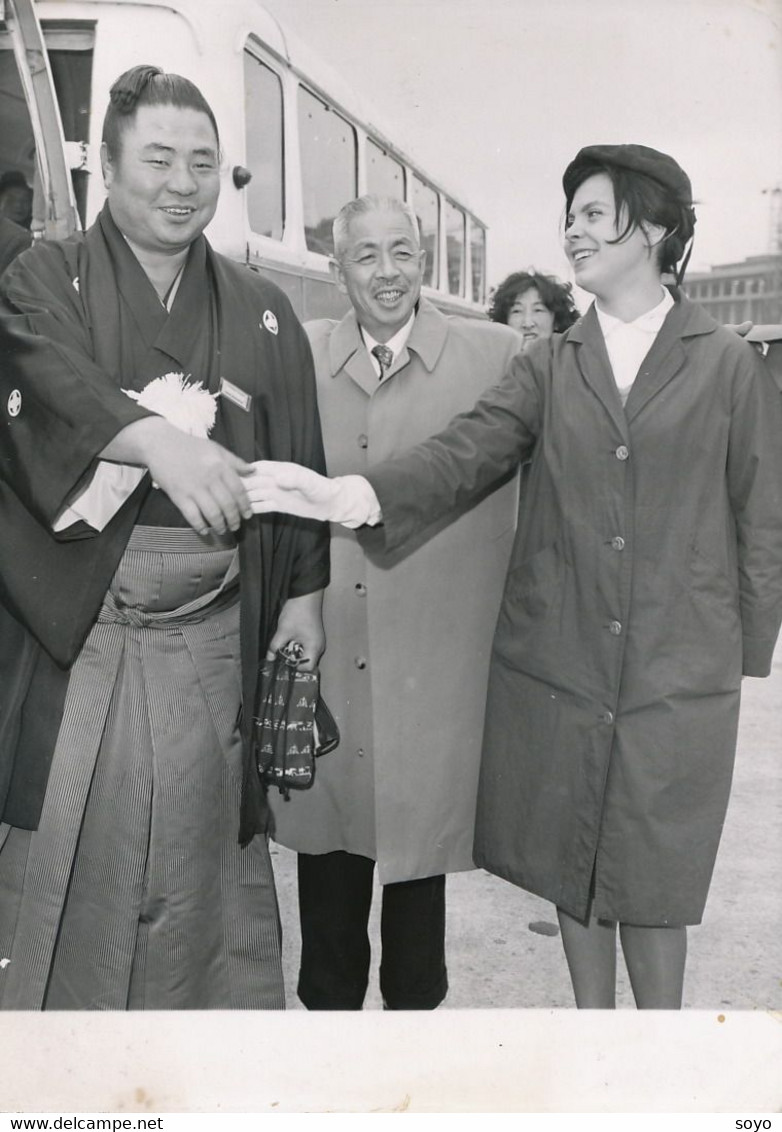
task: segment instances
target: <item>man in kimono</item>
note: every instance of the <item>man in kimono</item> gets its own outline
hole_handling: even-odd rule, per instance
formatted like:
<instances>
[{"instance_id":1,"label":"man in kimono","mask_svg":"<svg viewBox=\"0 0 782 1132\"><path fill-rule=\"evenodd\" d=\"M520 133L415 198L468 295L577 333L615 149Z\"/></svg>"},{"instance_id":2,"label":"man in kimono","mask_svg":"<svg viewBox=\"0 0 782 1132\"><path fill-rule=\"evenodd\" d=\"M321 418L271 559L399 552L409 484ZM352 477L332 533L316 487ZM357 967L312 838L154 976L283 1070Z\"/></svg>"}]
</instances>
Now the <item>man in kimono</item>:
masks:
<instances>
[{"instance_id":1,"label":"man in kimono","mask_svg":"<svg viewBox=\"0 0 782 1132\"><path fill-rule=\"evenodd\" d=\"M445 873L470 869L481 734L490 648L515 521L516 480L402 554L387 555L359 542L353 532L335 527L331 546L332 581L323 601L328 645L321 671L324 697L341 727L340 747L319 762L313 788L284 801L273 798L276 840L297 851L302 952L298 994L309 1009L361 1009L368 984L370 949L367 929L375 871L382 887L380 990L389 1009L434 1009L447 992L445 953ZM361 473L429 436L500 378L520 346L520 338L509 328L477 320L445 316L420 295L425 263L416 218L409 206L397 199L367 196L346 204L335 221L332 273L352 307L342 320L307 324L315 361L319 407L330 474Z\"/></svg>"},{"instance_id":2,"label":"man in kimono","mask_svg":"<svg viewBox=\"0 0 782 1132\"><path fill-rule=\"evenodd\" d=\"M214 253L201 234L215 212L219 191L219 138L212 112L198 89L182 77L136 66L113 84L101 155L109 200L86 236L37 246L20 257L4 277L0 321L2 436L0 581L0 1004L4 1009L283 1008L279 920L266 840L267 806L251 757L252 713L259 658L295 639L313 667L323 646L319 602L328 577L326 530L321 524L253 519L242 480L261 453L284 454L323 468L310 348L285 296L269 282Z\"/></svg>"}]
</instances>

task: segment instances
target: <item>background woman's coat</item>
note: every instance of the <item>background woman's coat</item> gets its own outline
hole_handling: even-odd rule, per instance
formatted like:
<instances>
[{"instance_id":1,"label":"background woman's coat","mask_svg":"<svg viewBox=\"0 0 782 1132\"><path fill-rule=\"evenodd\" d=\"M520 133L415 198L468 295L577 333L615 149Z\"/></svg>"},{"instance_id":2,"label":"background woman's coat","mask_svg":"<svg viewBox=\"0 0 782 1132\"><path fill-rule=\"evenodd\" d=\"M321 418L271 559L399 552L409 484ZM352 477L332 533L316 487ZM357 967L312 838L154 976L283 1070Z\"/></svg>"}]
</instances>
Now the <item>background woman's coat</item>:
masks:
<instances>
[{"instance_id":1,"label":"background woman's coat","mask_svg":"<svg viewBox=\"0 0 782 1132\"><path fill-rule=\"evenodd\" d=\"M642 925L695 923L702 915L727 804L735 752L741 675L767 676L782 613L782 409L778 391L753 350L684 299L678 300L643 363L623 411L593 309L566 334L515 359L506 378L439 436L407 456L368 474L382 505L388 547L398 547L453 505L463 502L534 450L494 644L476 828L475 862L583 918L588 913L592 886L596 916Z\"/></svg>"}]
</instances>

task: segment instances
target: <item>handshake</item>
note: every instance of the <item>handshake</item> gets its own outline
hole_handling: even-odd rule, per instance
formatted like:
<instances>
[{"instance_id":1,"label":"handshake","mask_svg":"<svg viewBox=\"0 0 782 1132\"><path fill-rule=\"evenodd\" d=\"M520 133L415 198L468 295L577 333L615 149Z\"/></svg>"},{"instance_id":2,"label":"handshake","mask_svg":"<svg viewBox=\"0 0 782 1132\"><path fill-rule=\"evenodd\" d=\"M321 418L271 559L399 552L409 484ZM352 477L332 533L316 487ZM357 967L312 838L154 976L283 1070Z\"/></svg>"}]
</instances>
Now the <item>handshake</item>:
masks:
<instances>
[{"instance_id":1,"label":"handshake","mask_svg":"<svg viewBox=\"0 0 782 1132\"><path fill-rule=\"evenodd\" d=\"M352 529L365 525L376 525L381 519L380 505L370 484L364 477L356 475L328 478L296 463L267 461L257 461L252 464L253 472L241 477L254 513L279 512L309 519L335 522Z\"/></svg>"}]
</instances>

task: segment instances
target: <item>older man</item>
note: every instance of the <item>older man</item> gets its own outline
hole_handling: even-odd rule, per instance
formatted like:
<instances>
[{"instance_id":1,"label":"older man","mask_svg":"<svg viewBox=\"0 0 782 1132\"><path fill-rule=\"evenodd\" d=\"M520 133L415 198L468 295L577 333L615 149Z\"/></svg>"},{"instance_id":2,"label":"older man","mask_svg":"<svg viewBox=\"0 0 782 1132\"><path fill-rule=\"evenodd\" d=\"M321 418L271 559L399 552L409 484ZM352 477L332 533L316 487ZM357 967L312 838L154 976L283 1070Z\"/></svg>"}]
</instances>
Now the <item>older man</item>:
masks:
<instances>
[{"instance_id":1,"label":"older man","mask_svg":"<svg viewBox=\"0 0 782 1132\"><path fill-rule=\"evenodd\" d=\"M302 944L299 996L309 1009L361 1009L367 988L370 957L367 929L375 865L383 888L381 990L388 1009L432 1009L448 991L444 949L445 873L472 868L473 825L489 654L515 522L515 481L401 555L385 555L340 526L332 532L332 583L325 596L324 615L328 646L321 671L325 699L337 716L342 735L340 747L320 761L312 790L274 804L277 841L297 851ZM398 199L367 196L346 204L335 221L333 276L353 308L342 320L307 324L315 360L319 407L330 474L360 473L431 435L500 377L521 344L513 330L481 321L445 316L420 295L425 259L413 210Z\"/></svg>"},{"instance_id":2,"label":"older man","mask_svg":"<svg viewBox=\"0 0 782 1132\"><path fill-rule=\"evenodd\" d=\"M202 233L215 212L219 190L219 140L213 114L196 86L152 67L136 67L113 85L102 154L108 202L86 237L33 247L8 269L0 314L2 445L0 579L0 1003L4 1009L283 1007L278 911L265 836L267 809L250 753L249 733L259 656L296 638L303 643L312 666L322 648L321 591L328 578L326 532L321 525L254 520L242 479L260 453L286 453L314 467L323 467L310 349L287 299L270 283L213 253ZM186 434L182 408L188 420L200 419L199 436Z\"/></svg>"}]
</instances>

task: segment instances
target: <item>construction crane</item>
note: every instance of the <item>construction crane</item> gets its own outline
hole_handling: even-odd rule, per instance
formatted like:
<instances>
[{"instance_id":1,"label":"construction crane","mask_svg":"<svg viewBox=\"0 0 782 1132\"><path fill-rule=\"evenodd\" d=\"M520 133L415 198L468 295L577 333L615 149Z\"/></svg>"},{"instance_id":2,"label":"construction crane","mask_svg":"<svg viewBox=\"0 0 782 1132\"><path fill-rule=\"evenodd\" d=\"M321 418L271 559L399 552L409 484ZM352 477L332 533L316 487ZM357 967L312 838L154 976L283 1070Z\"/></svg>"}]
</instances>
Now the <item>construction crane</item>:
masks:
<instances>
[{"instance_id":1,"label":"construction crane","mask_svg":"<svg viewBox=\"0 0 782 1132\"><path fill-rule=\"evenodd\" d=\"M782 254L782 184L778 184L762 190L763 194L769 197L769 228L768 249L770 254Z\"/></svg>"}]
</instances>

